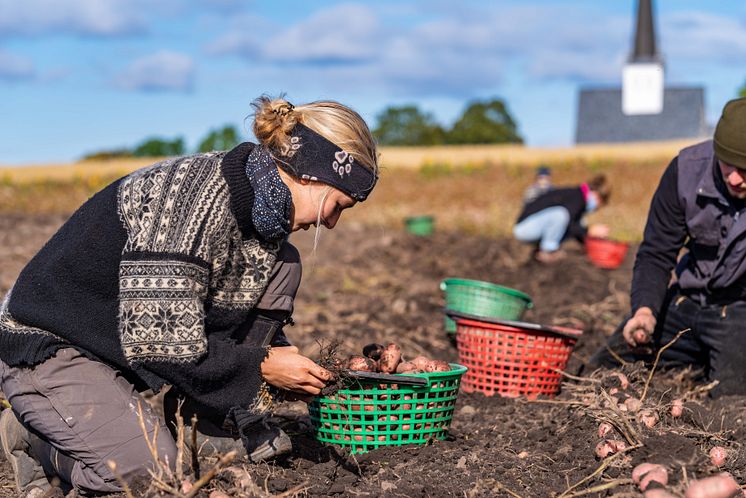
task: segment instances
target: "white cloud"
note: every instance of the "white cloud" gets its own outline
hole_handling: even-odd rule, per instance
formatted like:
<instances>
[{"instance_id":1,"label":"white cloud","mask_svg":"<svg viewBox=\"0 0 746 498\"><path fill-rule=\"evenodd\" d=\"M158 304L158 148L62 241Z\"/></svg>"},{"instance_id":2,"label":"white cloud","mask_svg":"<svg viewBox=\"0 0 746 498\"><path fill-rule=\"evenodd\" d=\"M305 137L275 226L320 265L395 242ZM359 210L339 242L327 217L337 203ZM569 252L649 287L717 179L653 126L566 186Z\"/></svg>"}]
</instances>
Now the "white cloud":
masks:
<instances>
[{"instance_id":1,"label":"white cloud","mask_svg":"<svg viewBox=\"0 0 746 498\"><path fill-rule=\"evenodd\" d=\"M509 64L523 64L531 78L562 78L576 80L610 79L621 71L622 54L628 47L619 45L621 36L627 44L628 19L600 17L595 9L510 7L489 5L476 8L461 6L437 10L424 19L401 24L390 22L385 9L374 10L368 5L346 3L319 10L307 18L271 37L262 37L259 30L237 27L211 44L207 49L214 55L234 54L243 57L260 66L282 65L288 73L328 81L332 88L358 84L415 95L476 94L496 88L502 80L505 69Z\"/></svg>"},{"instance_id":2,"label":"white cloud","mask_svg":"<svg viewBox=\"0 0 746 498\"><path fill-rule=\"evenodd\" d=\"M218 55L238 55L249 60L253 71L271 73L279 68L294 81L300 79L337 91L354 87L366 91L397 92L399 96L444 95L467 97L493 91L500 87L508 71L518 70L527 82L557 80L578 83L620 83L623 65L632 48L634 21L632 14L609 14L603 7L591 3L533 6L498 3L447 4L435 2L426 16L394 16L385 5L347 3L321 9L296 24L278 31L278 27L253 29L247 25L231 30L211 45L211 53ZM701 12L679 12L658 18L663 56L742 61L746 56L746 38L743 34L744 22Z\"/></svg>"},{"instance_id":3,"label":"white cloud","mask_svg":"<svg viewBox=\"0 0 746 498\"><path fill-rule=\"evenodd\" d=\"M206 47L206 52L211 55L225 55L229 54L236 55L249 59L256 59L260 58L263 49L261 41L255 35L250 32L246 33L237 31L233 31L226 34L217 39Z\"/></svg>"},{"instance_id":4,"label":"white cloud","mask_svg":"<svg viewBox=\"0 0 746 498\"><path fill-rule=\"evenodd\" d=\"M159 52L142 57L134 61L121 73L113 80L114 85L123 89L141 91L166 91L187 92L192 90L195 69L192 58L184 54L168 51L159 51Z\"/></svg>"},{"instance_id":5,"label":"white cloud","mask_svg":"<svg viewBox=\"0 0 746 498\"><path fill-rule=\"evenodd\" d=\"M81 35L112 36L141 32L145 30L145 22L141 13L143 5L139 1L115 0L0 0L0 36L54 34L64 33Z\"/></svg>"},{"instance_id":6,"label":"white cloud","mask_svg":"<svg viewBox=\"0 0 746 498\"><path fill-rule=\"evenodd\" d=\"M376 55L381 32L376 14L367 6L356 4L341 4L317 12L307 19L272 37L265 46L263 56L267 59L281 62L342 63L367 61Z\"/></svg>"},{"instance_id":7,"label":"white cloud","mask_svg":"<svg viewBox=\"0 0 746 498\"><path fill-rule=\"evenodd\" d=\"M0 50L0 80L13 81L23 80L33 78L35 73L34 66L30 59L13 54Z\"/></svg>"}]
</instances>

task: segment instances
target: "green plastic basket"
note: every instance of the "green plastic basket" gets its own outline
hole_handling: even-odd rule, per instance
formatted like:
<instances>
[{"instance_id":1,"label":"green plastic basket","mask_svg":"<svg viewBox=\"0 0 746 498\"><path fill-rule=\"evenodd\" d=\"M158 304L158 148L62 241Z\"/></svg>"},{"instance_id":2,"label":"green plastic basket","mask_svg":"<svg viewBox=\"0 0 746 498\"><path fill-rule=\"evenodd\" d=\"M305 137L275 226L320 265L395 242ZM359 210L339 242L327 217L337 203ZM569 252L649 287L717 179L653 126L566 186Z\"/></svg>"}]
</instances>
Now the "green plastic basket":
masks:
<instances>
[{"instance_id":1,"label":"green plastic basket","mask_svg":"<svg viewBox=\"0 0 746 498\"><path fill-rule=\"evenodd\" d=\"M447 435L452 419L462 375L467 371L466 367L456 364L450 364L452 371L414 374L406 374L429 379L429 386L409 386L357 380L348 388L338 391L335 395L316 397L308 407L316 438L322 442L335 444L350 449L352 453L362 453L384 446L423 445L434 439L443 440Z\"/></svg>"},{"instance_id":2,"label":"green plastic basket","mask_svg":"<svg viewBox=\"0 0 746 498\"><path fill-rule=\"evenodd\" d=\"M420 236L427 236L432 234L434 230L434 218L431 216L417 216L415 217L409 217L404 219L406 229L409 233Z\"/></svg>"},{"instance_id":3,"label":"green plastic basket","mask_svg":"<svg viewBox=\"0 0 746 498\"><path fill-rule=\"evenodd\" d=\"M497 318L507 320L520 320L526 310L533 307L532 298L526 294L514 289L483 281L451 278L443 280L440 285L441 290L445 292L446 309L488 318ZM446 315L445 320L445 329L448 334L456 334L456 323Z\"/></svg>"}]
</instances>

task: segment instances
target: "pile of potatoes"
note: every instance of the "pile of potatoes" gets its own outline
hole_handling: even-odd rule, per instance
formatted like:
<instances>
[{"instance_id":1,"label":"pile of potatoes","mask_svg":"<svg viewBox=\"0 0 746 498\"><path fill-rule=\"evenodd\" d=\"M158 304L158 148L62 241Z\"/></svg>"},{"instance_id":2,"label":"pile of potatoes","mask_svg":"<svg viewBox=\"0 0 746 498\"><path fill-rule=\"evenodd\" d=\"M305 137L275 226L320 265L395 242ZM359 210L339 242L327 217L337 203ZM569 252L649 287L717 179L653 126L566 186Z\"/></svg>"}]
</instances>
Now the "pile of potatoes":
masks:
<instances>
[{"instance_id":1,"label":"pile of potatoes","mask_svg":"<svg viewBox=\"0 0 746 498\"><path fill-rule=\"evenodd\" d=\"M338 392L335 396L335 401L325 405L332 412L327 414L329 421L323 423L324 428L345 433L339 438L340 443L364 443L395 441L422 443L448 430L450 420L446 421L444 415L453 411L455 401L439 398L434 400L427 391L419 392L397 392L400 387L396 383L386 384L363 384L362 389L371 393L349 394ZM404 361L398 344L390 343L385 346L375 343L364 346L362 355L353 355L343 364L348 370L392 374L407 374L429 372L447 372L452 370L447 362L419 356L409 361ZM446 387L445 382L433 381L432 386L438 388ZM393 434L394 431L412 431L404 434ZM431 422L433 416L440 421Z\"/></svg>"},{"instance_id":2,"label":"pile of potatoes","mask_svg":"<svg viewBox=\"0 0 746 498\"><path fill-rule=\"evenodd\" d=\"M651 407L646 407L630 388L630 382L622 372L612 372L611 375L615 377L616 385L608 390L610 398L605 403L607 407L626 413L633 418L642 426L653 429L660 421L659 412ZM739 485L728 472L723 473L690 482L685 492L685 498L729 498L746 496L746 492L742 491ZM644 498L678 498L667 490L669 471L664 465L645 462L636 466L631 475L633 482L637 484ZM615 429L609 422L601 422L598 428L598 437L602 438L595 448L596 455L602 459L627 449L626 442L615 437ZM708 453L711 464L718 469L724 465L728 458L728 452L723 446L713 446ZM674 399L669 406L669 415L675 419L682 416L684 409L683 399Z\"/></svg>"},{"instance_id":3,"label":"pile of potatoes","mask_svg":"<svg viewBox=\"0 0 746 498\"><path fill-rule=\"evenodd\" d=\"M391 343L385 346L375 343L364 346L362 355L354 355L349 358L346 365L349 370L372 372L405 374L429 372L447 372L452 370L446 361L429 359L423 356L418 356L410 361L403 361L401 351L398 345Z\"/></svg>"}]
</instances>

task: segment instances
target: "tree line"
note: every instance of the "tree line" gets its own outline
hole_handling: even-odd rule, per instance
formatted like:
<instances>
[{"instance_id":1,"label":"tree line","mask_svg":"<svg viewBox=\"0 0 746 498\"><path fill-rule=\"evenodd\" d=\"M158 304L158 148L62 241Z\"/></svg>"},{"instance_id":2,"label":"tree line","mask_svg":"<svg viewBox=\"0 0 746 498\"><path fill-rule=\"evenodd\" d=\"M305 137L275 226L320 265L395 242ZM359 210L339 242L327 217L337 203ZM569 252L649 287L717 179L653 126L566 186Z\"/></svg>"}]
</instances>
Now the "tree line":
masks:
<instances>
[{"instance_id":1,"label":"tree line","mask_svg":"<svg viewBox=\"0 0 746 498\"><path fill-rule=\"evenodd\" d=\"M421 110L415 105L389 106L376 116L376 124L372 131L380 145L404 146L458 144L524 143L517 130L517 124L509 112L504 101L499 99L473 101L467 104L463 112L449 128L438 123L432 114ZM85 155L83 160L96 160L126 157L156 157L185 155L188 151L182 136L171 139L160 137L148 137L134 147L100 151ZM241 141L239 131L233 125L226 125L221 128L211 129L197 145L195 152L205 152L231 149Z\"/></svg>"}]
</instances>

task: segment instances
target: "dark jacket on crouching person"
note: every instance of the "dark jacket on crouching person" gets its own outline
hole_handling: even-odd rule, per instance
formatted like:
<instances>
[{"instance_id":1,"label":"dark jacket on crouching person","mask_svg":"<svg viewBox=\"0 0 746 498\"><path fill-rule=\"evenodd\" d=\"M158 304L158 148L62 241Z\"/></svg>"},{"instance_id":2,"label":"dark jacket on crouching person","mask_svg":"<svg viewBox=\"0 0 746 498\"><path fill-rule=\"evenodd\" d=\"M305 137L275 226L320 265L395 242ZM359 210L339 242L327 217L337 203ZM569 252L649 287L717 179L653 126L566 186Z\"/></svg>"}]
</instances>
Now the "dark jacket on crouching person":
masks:
<instances>
[{"instance_id":1,"label":"dark jacket on crouching person","mask_svg":"<svg viewBox=\"0 0 746 498\"><path fill-rule=\"evenodd\" d=\"M245 172L247 158L254 145L246 143L227 153L212 153L172 159L144 168L116 181L85 203L25 267L3 304L0 314L0 358L8 367L25 367L39 364L63 348L74 348L86 356L117 368L134 384L157 391L167 383L231 425L266 402L267 388L262 379L260 366L268 351L265 346L237 346L234 334L247 321L266 288L282 242L261 240L254 228L251 215L254 192Z\"/></svg>"},{"instance_id":2,"label":"dark jacket on crouching person","mask_svg":"<svg viewBox=\"0 0 746 498\"><path fill-rule=\"evenodd\" d=\"M607 348L626 361L653 361L655 351L675 338L680 330L689 329L662 353L661 365L702 367L706 378L720 380L720 385L712 392L719 394L744 391L746 387L746 369L741 365L746 351L746 336L742 328L746 315L746 218L743 211L746 204L728 194L711 141L706 141L681 151L664 172L651 204L643 240L638 251L634 267L631 295L632 313L642 307L649 307L658 320L652 346L645 345L631 350L625 343L621 333L624 323L591 361L591 365L619 365ZM686 253L676 262L683 247ZM671 273L675 267L675 278L672 285Z\"/></svg>"},{"instance_id":3,"label":"dark jacket on crouching person","mask_svg":"<svg viewBox=\"0 0 746 498\"><path fill-rule=\"evenodd\" d=\"M573 237L581 241L585 238L587 231L586 227L582 223L583 215L585 214L586 206L585 195L582 188L578 186L579 187L559 188L551 190L541 195L532 201L525 205L516 222L516 225L530 216L546 209L554 207L564 207L568 211L570 218L567 230L563 238Z\"/></svg>"}]
</instances>

